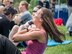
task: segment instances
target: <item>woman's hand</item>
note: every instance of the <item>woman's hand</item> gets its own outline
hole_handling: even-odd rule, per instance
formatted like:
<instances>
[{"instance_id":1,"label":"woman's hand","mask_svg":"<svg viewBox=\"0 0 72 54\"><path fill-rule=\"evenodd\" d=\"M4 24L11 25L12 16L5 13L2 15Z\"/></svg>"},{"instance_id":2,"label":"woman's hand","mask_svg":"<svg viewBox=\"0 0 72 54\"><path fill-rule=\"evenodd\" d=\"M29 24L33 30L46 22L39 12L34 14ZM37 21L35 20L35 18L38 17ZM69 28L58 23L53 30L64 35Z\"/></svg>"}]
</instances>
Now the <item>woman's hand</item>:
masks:
<instances>
[{"instance_id":1,"label":"woman's hand","mask_svg":"<svg viewBox=\"0 0 72 54\"><path fill-rule=\"evenodd\" d=\"M31 31L37 31L41 29L37 28L33 23L32 25L28 27L28 29L31 33Z\"/></svg>"}]
</instances>

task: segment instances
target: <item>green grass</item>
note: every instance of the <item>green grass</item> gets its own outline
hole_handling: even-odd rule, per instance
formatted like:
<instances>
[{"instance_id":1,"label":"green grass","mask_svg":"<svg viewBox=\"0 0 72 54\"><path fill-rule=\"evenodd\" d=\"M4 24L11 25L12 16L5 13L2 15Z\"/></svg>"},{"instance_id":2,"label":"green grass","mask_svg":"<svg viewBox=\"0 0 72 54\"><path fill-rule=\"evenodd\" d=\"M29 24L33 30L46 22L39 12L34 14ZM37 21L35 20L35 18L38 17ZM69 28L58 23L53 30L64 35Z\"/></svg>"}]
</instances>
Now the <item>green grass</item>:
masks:
<instances>
[{"instance_id":1,"label":"green grass","mask_svg":"<svg viewBox=\"0 0 72 54\"><path fill-rule=\"evenodd\" d=\"M46 48L45 53L46 54L72 54L72 43L64 45L60 45L51 47L50 46ZM66 40L72 40L72 37L67 34L66 35L67 29L66 30L65 26L61 26L63 27L58 27L58 28L61 32L65 34Z\"/></svg>"},{"instance_id":2,"label":"green grass","mask_svg":"<svg viewBox=\"0 0 72 54\"><path fill-rule=\"evenodd\" d=\"M47 47L44 53L45 54L72 54L72 43L64 45L52 46L53 47L47 46ZM72 37L67 34L66 35L67 29L66 30L65 26L60 26L62 27L58 27L58 28L61 32L65 34L66 40L72 40ZM22 48L18 48L22 51L24 49Z\"/></svg>"},{"instance_id":3,"label":"green grass","mask_svg":"<svg viewBox=\"0 0 72 54\"><path fill-rule=\"evenodd\" d=\"M52 47L47 47L45 51L45 54L72 54L71 51L72 53L72 44L69 44L65 45L60 45Z\"/></svg>"},{"instance_id":4,"label":"green grass","mask_svg":"<svg viewBox=\"0 0 72 54\"><path fill-rule=\"evenodd\" d=\"M53 47L47 46L47 47L44 53L45 54L72 54L72 43L64 45L52 46ZM72 37L67 34L66 35L67 29L66 30L65 26L60 26L62 27L58 27L58 28L61 32L65 34L66 40L72 40ZM22 48L18 48L22 51L24 49Z\"/></svg>"}]
</instances>

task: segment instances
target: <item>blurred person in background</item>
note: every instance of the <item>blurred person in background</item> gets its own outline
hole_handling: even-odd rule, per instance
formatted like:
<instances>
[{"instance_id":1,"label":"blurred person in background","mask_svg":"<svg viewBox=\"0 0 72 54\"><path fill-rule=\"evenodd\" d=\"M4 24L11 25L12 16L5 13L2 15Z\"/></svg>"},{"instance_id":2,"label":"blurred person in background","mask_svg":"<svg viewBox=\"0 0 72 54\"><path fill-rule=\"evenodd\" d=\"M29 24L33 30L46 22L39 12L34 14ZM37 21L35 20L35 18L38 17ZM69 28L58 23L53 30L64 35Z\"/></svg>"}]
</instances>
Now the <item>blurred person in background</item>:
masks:
<instances>
[{"instance_id":1,"label":"blurred person in background","mask_svg":"<svg viewBox=\"0 0 72 54\"><path fill-rule=\"evenodd\" d=\"M28 6L29 6L28 2L24 1L21 1L18 8L19 9L19 13L21 16L21 20L23 20L19 23L21 24L25 24L27 21L32 20L32 16L30 12L28 10Z\"/></svg>"},{"instance_id":2,"label":"blurred person in background","mask_svg":"<svg viewBox=\"0 0 72 54\"><path fill-rule=\"evenodd\" d=\"M50 4L49 1L43 0L39 0L37 5L41 5L39 6L47 8L49 9L50 8Z\"/></svg>"},{"instance_id":3,"label":"blurred person in background","mask_svg":"<svg viewBox=\"0 0 72 54\"><path fill-rule=\"evenodd\" d=\"M7 8L8 10L8 8L15 9L17 12L16 8L13 7L13 2L15 1L11 0L3 0L3 7L4 5L6 9Z\"/></svg>"},{"instance_id":4,"label":"blurred person in background","mask_svg":"<svg viewBox=\"0 0 72 54\"><path fill-rule=\"evenodd\" d=\"M11 7L13 7L13 0L3 0L3 3L6 8Z\"/></svg>"},{"instance_id":5,"label":"blurred person in background","mask_svg":"<svg viewBox=\"0 0 72 54\"><path fill-rule=\"evenodd\" d=\"M68 19L66 25L66 27L70 36L72 36L72 12Z\"/></svg>"},{"instance_id":6,"label":"blurred person in background","mask_svg":"<svg viewBox=\"0 0 72 54\"><path fill-rule=\"evenodd\" d=\"M69 35L72 36L72 0L65 0L67 1L68 9L68 19L66 25Z\"/></svg>"},{"instance_id":7,"label":"blurred person in background","mask_svg":"<svg viewBox=\"0 0 72 54\"><path fill-rule=\"evenodd\" d=\"M0 5L0 14L4 14L5 7L2 5Z\"/></svg>"},{"instance_id":8,"label":"blurred person in background","mask_svg":"<svg viewBox=\"0 0 72 54\"><path fill-rule=\"evenodd\" d=\"M15 24L16 23L12 22L13 16L17 13L16 10L15 10L11 8L7 8L9 9L3 9L5 10L2 9L3 11L4 12L0 14L0 34L4 35L4 36L8 37L9 33L9 32L11 29Z\"/></svg>"},{"instance_id":9,"label":"blurred person in background","mask_svg":"<svg viewBox=\"0 0 72 54\"><path fill-rule=\"evenodd\" d=\"M55 9L56 0L50 0L50 7L52 11L53 13Z\"/></svg>"},{"instance_id":10,"label":"blurred person in background","mask_svg":"<svg viewBox=\"0 0 72 54\"><path fill-rule=\"evenodd\" d=\"M18 13L19 12L15 17L13 20L19 25L24 24L28 21L33 19L32 18L31 14L28 10L28 3L25 1L21 1L18 7L18 11L19 9Z\"/></svg>"},{"instance_id":11,"label":"blurred person in background","mask_svg":"<svg viewBox=\"0 0 72 54\"><path fill-rule=\"evenodd\" d=\"M65 0L67 1L68 9L68 16L70 16L72 12L72 0Z\"/></svg>"}]
</instances>

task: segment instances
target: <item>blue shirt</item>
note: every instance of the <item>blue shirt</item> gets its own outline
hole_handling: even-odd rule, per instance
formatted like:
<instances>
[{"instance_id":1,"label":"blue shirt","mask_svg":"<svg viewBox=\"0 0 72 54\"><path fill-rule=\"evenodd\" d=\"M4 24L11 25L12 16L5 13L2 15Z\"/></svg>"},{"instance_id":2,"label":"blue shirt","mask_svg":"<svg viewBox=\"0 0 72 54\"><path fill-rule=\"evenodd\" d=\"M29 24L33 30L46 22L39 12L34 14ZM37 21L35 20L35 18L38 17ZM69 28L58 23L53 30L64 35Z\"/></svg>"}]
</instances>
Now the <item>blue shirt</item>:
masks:
<instances>
[{"instance_id":1,"label":"blue shirt","mask_svg":"<svg viewBox=\"0 0 72 54\"><path fill-rule=\"evenodd\" d=\"M20 24L24 24L28 21L32 20L32 16L29 11L25 11L21 17L22 22L21 20Z\"/></svg>"}]
</instances>

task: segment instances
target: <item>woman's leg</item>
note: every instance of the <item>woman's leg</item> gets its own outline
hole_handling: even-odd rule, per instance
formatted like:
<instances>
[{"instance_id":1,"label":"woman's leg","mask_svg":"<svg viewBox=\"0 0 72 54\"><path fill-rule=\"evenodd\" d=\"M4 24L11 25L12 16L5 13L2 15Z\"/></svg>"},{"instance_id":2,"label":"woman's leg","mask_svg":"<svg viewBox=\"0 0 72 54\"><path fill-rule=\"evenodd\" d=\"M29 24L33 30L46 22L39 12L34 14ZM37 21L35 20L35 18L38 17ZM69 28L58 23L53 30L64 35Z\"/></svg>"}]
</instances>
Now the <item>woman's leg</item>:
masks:
<instances>
[{"instance_id":1,"label":"woman's leg","mask_svg":"<svg viewBox=\"0 0 72 54\"><path fill-rule=\"evenodd\" d=\"M4 36L0 35L0 54L22 54L20 52L10 40Z\"/></svg>"},{"instance_id":2,"label":"woman's leg","mask_svg":"<svg viewBox=\"0 0 72 54\"><path fill-rule=\"evenodd\" d=\"M16 42L18 43L13 42L12 38L14 34L18 32L19 26L17 25L15 25L12 29L10 33L9 34L9 40L16 46L20 43Z\"/></svg>"}]
</instances>

